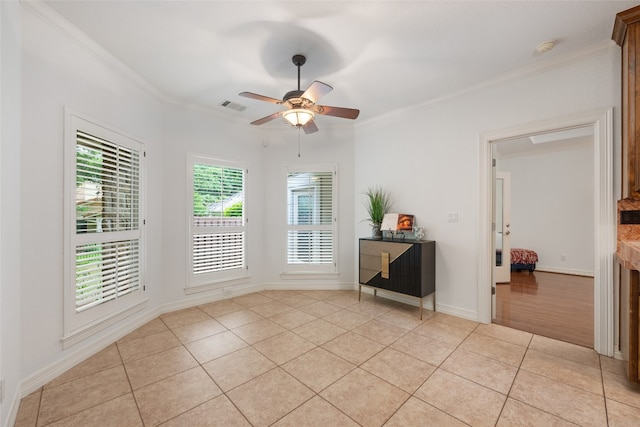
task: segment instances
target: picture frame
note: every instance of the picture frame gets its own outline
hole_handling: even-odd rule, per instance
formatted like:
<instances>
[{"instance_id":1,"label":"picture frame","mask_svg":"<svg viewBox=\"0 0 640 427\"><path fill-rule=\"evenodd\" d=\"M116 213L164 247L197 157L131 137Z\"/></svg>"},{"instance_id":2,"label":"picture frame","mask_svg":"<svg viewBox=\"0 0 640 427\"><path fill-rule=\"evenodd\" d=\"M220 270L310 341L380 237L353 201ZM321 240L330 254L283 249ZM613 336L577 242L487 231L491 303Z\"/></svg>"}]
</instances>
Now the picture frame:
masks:
<instances>
[{"instance_id":1,"label":"picture frame","mask_svg":"<svg viewBox=\"0 0 640 427\"><path fill-rule=\"evenodd\" d=\"M381 226L381 230L385 231L400 232L412 232L413 230L415 219L414 215L409 214L397 213L388 213L384 215L384 217Z\"/></svg>"}]
</instances>

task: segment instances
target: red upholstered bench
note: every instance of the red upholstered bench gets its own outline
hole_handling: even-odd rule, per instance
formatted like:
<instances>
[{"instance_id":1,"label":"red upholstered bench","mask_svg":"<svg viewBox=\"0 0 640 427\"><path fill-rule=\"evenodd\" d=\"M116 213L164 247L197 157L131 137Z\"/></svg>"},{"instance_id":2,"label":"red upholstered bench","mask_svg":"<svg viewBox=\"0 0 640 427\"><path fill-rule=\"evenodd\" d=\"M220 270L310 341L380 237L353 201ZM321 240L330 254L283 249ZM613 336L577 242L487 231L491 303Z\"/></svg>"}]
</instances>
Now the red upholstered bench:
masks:
<instances>
[{"instance_id":1,"label":"red upholstered bench","mask_svg":"<svg viewBox=\"0 0 640 427\"><path fill-rule=\"evenodd\" d=\"M532 250L520 248L511 248L511 271L516 271L527 270L531 272L535 271L536 264L538 261L538 256L536 252Z\"/></svg>"}]
</instances>

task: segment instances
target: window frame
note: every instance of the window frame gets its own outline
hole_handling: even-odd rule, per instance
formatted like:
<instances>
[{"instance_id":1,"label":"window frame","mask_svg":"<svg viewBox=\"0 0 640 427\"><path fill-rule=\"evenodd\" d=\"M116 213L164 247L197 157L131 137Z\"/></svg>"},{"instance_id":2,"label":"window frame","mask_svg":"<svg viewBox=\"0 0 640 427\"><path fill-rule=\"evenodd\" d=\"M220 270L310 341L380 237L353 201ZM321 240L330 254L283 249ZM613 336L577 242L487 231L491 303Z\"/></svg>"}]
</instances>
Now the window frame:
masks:
<instances>
[{"instance_id":1,"label":"window frame","mask_svg":"<svg viewBox=\"0 0 640 427\"><path fill-rule=\"evenodd\" d=\"M80 115L65 107L64 146L64 255L64 282L63 348L69 347L144 308L147 300L145 279L146 263L146 239L144 225L146 199L145 160L145 144L137 139L98 121ZM78 141L78 131L97 137L113 144L137 151L138 155L138 199L137 230L113 231L94 233L78 233L76 219L76 181L77 177L76 152ZM77 247L88 244L116 242L123 240L134 240L138 242L138 251L139 281L137 289L117 298L80 311L76 310L77 281L76 276Z\"/></svg>"},{"instance_id":2,"label":"window frame","mask_svg":"<svg viewBox=\"0 0 640 427\"><path fill-rule=\"evenodd\" d=\"M248 165L244 162L227 160L195 153L187 153L187 189L186 193L187 251L186 279L185 293L188 294L217 289L236 284L248 282L250 277L248 262L248 244L249 240L248 223L249 213L248 194ZM194 167L198 163L218 167L243 170L243 220L241 226L227 227L195 227L193 218L194 188ZM241 230L243 234L243 242L242 267L223 271L198 274L194 274L194 255L193 236L198 232L215 232L216 230L223 231Z\"/></svg>"},{"instance_id":3,"label":"window frame","mask_svg":"<svg viewBox=\"0 0 640 427\"><path fill-rule=\"evenodd\" d=\"M286 279L302 278L312 276L316 278L335 278L339 276L338 247L339 241L338 228L338 169L336 164L307 164L305 165L285 165L283 176L284 199L283 236L281 278ZM314 229L319 231L330 229L332 237L332 245L331 249L332 263L306 263L297 264L289 263L289 231L296 230L296 224L289 224L289 193L294 192L289 189L289 173L332 173L331 189L332 193L331 212L332 221L330 226L319 224ZM313 212L314 216L320 215L320 212ZM316 199L315 204L320 203Z\"/></svg>"}]
</instances>

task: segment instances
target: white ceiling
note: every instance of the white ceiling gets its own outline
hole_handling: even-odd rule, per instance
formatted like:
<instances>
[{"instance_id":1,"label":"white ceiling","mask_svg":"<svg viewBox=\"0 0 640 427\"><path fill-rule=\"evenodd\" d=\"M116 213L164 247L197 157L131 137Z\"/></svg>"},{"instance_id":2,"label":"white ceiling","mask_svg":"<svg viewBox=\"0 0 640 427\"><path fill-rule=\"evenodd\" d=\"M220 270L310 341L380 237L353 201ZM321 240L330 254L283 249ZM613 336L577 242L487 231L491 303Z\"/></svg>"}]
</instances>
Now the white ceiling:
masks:
<instances>
[{"instance_id":1,"label":"white ceiling","mask_svg":"<svg viewBox=\"0 0 640 427\"><path fill-rule=\"evenodd\" d=\"M231 1L76 1L48 1L44 2L125 64L169 100L220 112L230 118L249 122L279 110L280 106L237 96L239 92L248 91L279 99L297 86L297 70L290 60L294 53L307 55L307 62L301 69L301 90L316 79L335 87L333 91L318 102L324 105L359 108L361 122L435 100L503 77L588 51L610 43L615 13L640 4L636 1ZM319 129L348 124L350 120L321 116L317 121ZM557 40L556 48L544 54L536 53L535 46L549 40ZM246 110L238 112L219 106L225 99L246 106ZM285 126L278 119L264 126Z\"/></svg>"}]
</instances>

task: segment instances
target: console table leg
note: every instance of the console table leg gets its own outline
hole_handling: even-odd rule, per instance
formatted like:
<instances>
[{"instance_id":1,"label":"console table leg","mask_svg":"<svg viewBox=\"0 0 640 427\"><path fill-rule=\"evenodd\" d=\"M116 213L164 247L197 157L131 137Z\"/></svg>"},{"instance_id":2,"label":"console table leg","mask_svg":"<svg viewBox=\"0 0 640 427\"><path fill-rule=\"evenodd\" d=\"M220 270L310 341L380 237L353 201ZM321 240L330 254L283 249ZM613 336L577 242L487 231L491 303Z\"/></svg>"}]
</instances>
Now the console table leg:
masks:
<instances>
[{"instance_id":1,"label":"console table leg","mask_svg":"<svg viewBox=\"0 0 640 427\"><path fill-rule=\"evenodd\" d=\"M377 295L377 288L374 288L374 297L378 296Z\"/></svg>"},{"instance_id":2,"label":"console table leg","mask_svg":"<svg viewBox=\"0 0 640 427\"><path fill-rule=\"evenodd\" d=\"M359 285L358 301L362 300L361 299L361 293L362 285Z\"/></svg>"},{"instance_id":3,"label":"console table leg","mask_svg":"<svg viewBox=\"0 0 640 427\"><path fill-rule=\"evenodd\" d=\"M420 320L424 319L423 318L423 298L420 298Z\"/></svg>"}]
</instances>

